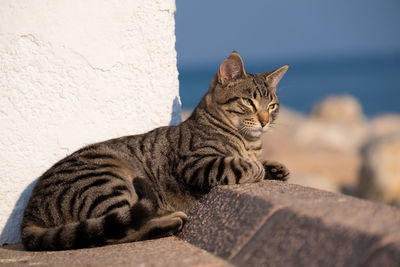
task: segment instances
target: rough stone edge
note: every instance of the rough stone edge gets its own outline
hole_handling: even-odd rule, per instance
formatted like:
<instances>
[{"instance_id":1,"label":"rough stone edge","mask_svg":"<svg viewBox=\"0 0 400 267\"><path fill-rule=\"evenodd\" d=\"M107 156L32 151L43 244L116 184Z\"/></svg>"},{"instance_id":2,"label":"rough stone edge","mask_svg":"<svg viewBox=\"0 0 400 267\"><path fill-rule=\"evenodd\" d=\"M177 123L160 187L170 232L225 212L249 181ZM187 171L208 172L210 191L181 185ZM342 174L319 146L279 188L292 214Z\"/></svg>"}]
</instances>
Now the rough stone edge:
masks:
<instances>
[{"instance_id":1,"label":"rough stone edge","mask_svg":"<svg viewBox=\"0 0 400 267\"><path fill-rule=\"evenodd\" d=\"M145 267L150 266L158 266L162 267L175 266L198 266L221 267L228 267L233 265L231 263L176 237L173 236L164 238L114 245L93 248L59 251L41 251L39 252L25 251L20 243L0 246L0 266L58 266L62 267L77 266L139 266Z\"/></svg>"},{"instance_id":2,"label":"rough stone edge","mask_svg":"<svg viewBox=\"0 0 400 267\"><path fill-rule=\"evenodd\" d=\"M372 265L386 263L388 260L394 262L400 260L400 209L387 205L340 194L333 193L297 185L272 181L267 181L260 184L235 185L231 186L223 186L212 189L210 193L201 199L200 203L195 206L189 214L191 223L189 222L184 228L179 237L194 245L206 250L234 264L243 265L237 257L243 247L248 244L243 244L241 248L232 255L227 257L207 248L204 244L204 240L197 239L190 233L193 229L192 224L198 222L205 227L204 218L217 213L219 203L213 203L213 207L208 206L212 201L219 198L221 194L236 195L238 199L252 198L256 202L264 202L265 207L270 207L265 215L265 220L253 231L253 235L268 221L275 212L283 209L296 216L305 216L311 221L334 232L336 231L341 234L346 231L354 233L361 239L367 237L373 240L377 240L357 262L366 265ZM317 202L323 206L326 204L326 210L315 214L311 211L298 210L298 199L300 203ZM339 214L344 210L340 203L351 206L360 207L360 211L361 215L354 213L355 220L360 222L360 224L349 223L348 213ZM265 186L265 183L273 187L272 191L267 191L263 199L259 194L253 194L251 190L246 189ZM370 213L372 222L362 223L359 219L367 213ZM324 218L324 212L328 213L333 209L335 214L329 218ZM283 203L277 204L276 199L277 194L283 196ZM202 208L210 211L210 214L198 213ZM224 232L224 222L220 221L221 228L219 230ZM302 191L299 195L292 196L293 191ZM390 222L387 224L378 224L386 219ZM217 243L217 239L207 241ZM386 211L387 219L379 216L384 216ZM252 236L248 236L248 242ZM307 198L308 194L312 198ZM219 216L214 216L217 220ZM201 226L196 229L200 230ZM332 217L333 221L329 221ZM287 191L284 189L291 189Z\"/></svg>"}]
</instances>

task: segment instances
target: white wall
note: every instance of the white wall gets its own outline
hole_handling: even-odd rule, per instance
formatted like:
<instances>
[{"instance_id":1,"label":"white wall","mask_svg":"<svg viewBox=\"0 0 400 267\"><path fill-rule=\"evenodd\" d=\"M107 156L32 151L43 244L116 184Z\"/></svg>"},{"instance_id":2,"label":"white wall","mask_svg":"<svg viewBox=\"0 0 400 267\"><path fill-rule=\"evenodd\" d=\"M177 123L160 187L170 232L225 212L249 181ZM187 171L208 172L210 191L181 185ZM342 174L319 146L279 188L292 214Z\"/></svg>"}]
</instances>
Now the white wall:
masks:
<instances>
[{"instance_id":1,"label":"white wall","mask_svg":"<svg viewBox=\"0 0 400 267\"><path fill-rule=\"evenodd\" d=\"M0 243L10 243L19 241L19 225L24 207L29 197L34 180L55 162L83 145L119 136L143 132L158 126L178 123L180 119L180 104L178 92L178 76L176 64L174 25L175 0L84 0L55 0L51 1L1 0L0 5L0 214Z\"/></svg>"}]
</instances>

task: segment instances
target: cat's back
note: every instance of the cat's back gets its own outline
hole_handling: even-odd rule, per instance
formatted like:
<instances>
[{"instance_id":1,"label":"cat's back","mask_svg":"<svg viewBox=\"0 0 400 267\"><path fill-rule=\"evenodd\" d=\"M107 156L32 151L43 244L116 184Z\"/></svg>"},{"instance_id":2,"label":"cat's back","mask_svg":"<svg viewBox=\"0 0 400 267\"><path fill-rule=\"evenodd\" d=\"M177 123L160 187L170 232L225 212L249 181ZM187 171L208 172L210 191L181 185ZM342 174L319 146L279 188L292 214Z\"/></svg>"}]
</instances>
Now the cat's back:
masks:
<instances>
[{"instance_id":1,"label":"cat's back","mask_svg":"<svg viewBox=\"0 0 400 267\"><path fill-rule=\"evenodd\" d=\"M126 163L123 156L115 150L102 143L87 146L75 152L56 163L41 176L39 178L35 186L28 204L25 211L23 223L34 222L41 226L52 227L98 215L100 210L93 205L91 206L87 203L94 202L105 192L111 196L112 192L118 192L122 195L131 193L130 188L125 186L127 175L130 171L129 167Z\"/></svg>"},{"instance_id":2,"label":"cat's back","mask_svg":"<svg viewBox=\"0 0 400 267\"><path fill-rule=\"evenodd\" d=\"M167 164L174 156L178 140L181 135L179 126L157 128L147 133L122 137L108 140L103 142L92 144L80 149L57 162L42 175L38 179L25 212L24 221L33 220L45 226L53 226L100 215L94 208L86 207L81 203L91 202L99 202L98 198L107 194L111 196L127 194L134 194L131 184L134 178L147 171L146 165L163 164Z\"/></svg>"}]
</instances>

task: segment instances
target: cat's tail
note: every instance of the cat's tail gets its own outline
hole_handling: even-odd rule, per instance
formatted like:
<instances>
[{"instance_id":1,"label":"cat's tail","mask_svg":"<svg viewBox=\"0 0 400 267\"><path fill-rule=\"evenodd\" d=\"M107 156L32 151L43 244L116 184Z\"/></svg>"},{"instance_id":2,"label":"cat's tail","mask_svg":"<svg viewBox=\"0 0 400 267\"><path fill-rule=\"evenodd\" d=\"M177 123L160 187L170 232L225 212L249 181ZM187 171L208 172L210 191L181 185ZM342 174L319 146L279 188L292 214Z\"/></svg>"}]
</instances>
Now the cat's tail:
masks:
<instances>
[{"instance_id":1,"label":"cat's tail","mask_svg":"<svg viewBox=\"0 0 400 267\"><path fill-rule=\"evenodd\" d=\"M155 208L152 202L145 198L135 203L130 209L111 213L101 217L93 218L56 227L50 228L41 227L34 223L30 222L26 222L21 226L22 242L26 250L61 250L77 248L83 248L139 240L144 239L146 233L144 227L156 214Z\"/></svg>"}]
</instances>

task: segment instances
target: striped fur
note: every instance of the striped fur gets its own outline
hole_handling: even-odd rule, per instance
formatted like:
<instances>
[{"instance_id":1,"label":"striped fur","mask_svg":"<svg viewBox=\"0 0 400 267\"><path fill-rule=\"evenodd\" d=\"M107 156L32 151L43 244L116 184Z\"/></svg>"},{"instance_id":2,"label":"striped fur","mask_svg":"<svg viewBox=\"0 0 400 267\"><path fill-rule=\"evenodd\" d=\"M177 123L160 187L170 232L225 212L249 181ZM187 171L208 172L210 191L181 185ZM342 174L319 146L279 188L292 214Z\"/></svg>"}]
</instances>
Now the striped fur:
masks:
<instances>
[{"instance_id":1,"label":"striped fur","mask_svg":"<svg viewBox=\"0 0 400 267\"><path fill-rule=\"evenodd\" d=\"M217 75L213 78L209 90L189 118L178 126L162 127L141 135L123 137L91 145L81 149L58 162L39 178L25 211L21 227L23 244L27 250L58 250L89 247L148 239L172 234L180 230L187 218L186 213L199 198L213 187L219 185L257 182L263 179L287 179L288 171L284 166L275 162L260 161L261 145L260 136L262 131L268 128L273 122L277 114L279 102L276 93L276 86L287 69L287 65L272 72L260 74L249 74L244 71L243 63L238 53L234 52L222 64Z\"/></svg>"}]
</instances>

